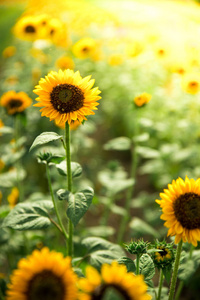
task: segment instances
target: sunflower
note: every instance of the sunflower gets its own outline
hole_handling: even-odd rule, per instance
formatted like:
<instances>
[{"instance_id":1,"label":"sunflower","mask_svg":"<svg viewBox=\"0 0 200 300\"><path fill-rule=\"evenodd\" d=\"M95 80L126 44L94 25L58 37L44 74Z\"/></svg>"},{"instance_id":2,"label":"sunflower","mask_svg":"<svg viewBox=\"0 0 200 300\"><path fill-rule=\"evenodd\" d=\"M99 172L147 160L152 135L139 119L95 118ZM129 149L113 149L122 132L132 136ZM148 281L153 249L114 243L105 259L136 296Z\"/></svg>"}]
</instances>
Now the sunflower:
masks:
<instances>
[{"instance_id":1,"label":"sunflower","mask_svg":"<svg viewBox=\"0 0 200 300\"><path fill-rule=\"evenodd\" d=\"M154 248L160 250L152 253L151 256L156 267L160 269L161 268L163 269L171 267L175 257L174 258L174 253L173 244L171 243L166 243L165 241L161 242L157 241L154 246Z\"/></svg>"},{"instance_id":2,"label":"sunflower","mask_svg":"<svg viewBox=\"0 0 200 300\"><path fill-rule=\"evenodd\" d=\"M2 54L4 58L8 58L14 56L16 52L16 47L14 46L10 46L6 47L3 51Z\"/></svg>"},{"instance_id":3,"label":"sunflower","mask_svg":"<svg viewBox=\"0 0 200 300\"><path fill-rule=\"evenodd\" d=\"M8 196L7 198L9 205L11 209L14 208L18 201L19 197L19 191L17 187L13 187L11 192Z\"/></svg>"},{"instance_id":4,"label":"sunflower","mask_svg":"<svg viewBox=\"0 0 200 300\"><path fill-rule=\"evenodd\" d=\"M197 94L200 90L200 74L198 73L186 73L182 78L182 88L186 93L193 94Z\"/></svg>"},{"instance_id":5,"label":"sunflower","mask_svg":"<svg viewBox=\"0 0 200 300\"><path fill-rule=\"evenodd\" d=\"M76 283L76 276L73 271L71 267L71 259L68 257L64 258L62 254L54 251L50 252L48 248L44 247L41 251L35 249L32 254L26 258L22 258L19 262L17 271L16 269L11 276L11 282L8 286L7 296L6 300L49 300L75 300L77 296Z\"/></svg>"},{"instance_id":6,"label":"sunflower","mask_svg":"<svg viewBox=\"0 0 200 300\"><path fill-rule=\"evenodd\" d=\"M11 115L15 115L15 114L23 112L25 109L31 105L32 101L25 92L21 92L17 93L14 91L9 91L5 93L4 93L1 98L0 101L0 105L6 108L8 114Z\"/></svg>"},{"instance_id":7,"label":"sunflower","mask_svg":"<svg viewBox=\"0 0 200 300\"><path fill-rule=\"evenodd\" d=\"M120 265L116 262L113 262L111 265L105 264L102 265L101 274L99 274L97 270L90 266L86 267L86 278L80 278L78 282L78 286L81 290L79 294L79 300L99 300L104 299L105 295L111 290L115 293L116 297L113 299L118 299L117 295L121 296L125 299L130 300L150 300L151 296L147 294L147 286L144 281L142 275L137 276L132 273L127 273L126 265Z\"/></svg>"},{"instance_id":8,"label":"sunflower","mask_svg":"<svg viewBox=\"0 0 200 300\"><path fill-rule=\"evenodd\" d=\"M150 94L146 93L144 93L140 94L141 95L135 97L134 100L135 105L140 107L146 104L151 100L152 96Z\"/></svg>"},{"instance_id":9,"label":"sunflower","mask_svg":"<svg viewBox=\"0 0 200 300\"><path fill-rule=\"evenodd\" d=\"M20 18L13 28L13 31L16 37L20 38L20 39L32 41L37 39L39 31L38 24L38 20L36 17L32 16L25 16L21 18Z\"/></svg>"},{"instance_id":10,"label":"sunflower","mask_svg":"<svg viewBox=\"0 0 200 300\"><path fill-rule=\"evenodd\" d=\"M73 45L72 50L73 54L78 58L84 59L85 58L93 58L95 59L97 55L99 48L97 43L95 39L88 37L84 37L86 38L83 38L78 41Z\"/></svg>"},{"instance_id":11,"label":"sunflower","mask_svg":"<svg viewBox=\"0 0 200 300\"><path fill-rule=\"evenodd\" d=\"M164 193L160 193L161 200L156 200L162 209L163 213L160 218L165 221L164 225L169 228L168 232L168 236L175 236L175 243L179 243L180 241L192 243L196 248L197 244L197 241L200 241L200 178L195 181L194 179L189 179L186 175L185 181L181 178L172 181L172 184L168 184L168 189L164 189Z\"/></svg>"},{"instance_id":12,"label":"sunflower","mask_svg":"<svg viewBox=\"0 0 200 300\"><path fill-rule=\"evenodd\" d=\"M102 97L98 96L100 92L98 88L92 88L95 80L90 80L91 76L88 76L84 78L81 77L79 71L75 72L72 70L67 69L67 70L56 72L52 71L46 76L39 81L39 85L36 86L34 91L39 97L35 99L39 102L33 106L43 107L40 111L42 112L42 116L50 117L50 121L54 119L56 124L61 126L68 122L68 124L77 120L81 123L83 120L87 120L85 116L88 115L94 114L93 110L97 110L96 106L100 103L96 102Z\"/></svg>"},{"instance_id":13,"label":"sunflower","mask_svg":"<svg viewBox=\"0 0 200 300\"><path fill-rule=\"evenodd\" d=\"M70 57L66 56L63 56L59 57L56 61L56 67L58 67L58 69L63 69L61 70L68 69L74 69L74 63L73 61Z\"/></svg>"}]
</instances>

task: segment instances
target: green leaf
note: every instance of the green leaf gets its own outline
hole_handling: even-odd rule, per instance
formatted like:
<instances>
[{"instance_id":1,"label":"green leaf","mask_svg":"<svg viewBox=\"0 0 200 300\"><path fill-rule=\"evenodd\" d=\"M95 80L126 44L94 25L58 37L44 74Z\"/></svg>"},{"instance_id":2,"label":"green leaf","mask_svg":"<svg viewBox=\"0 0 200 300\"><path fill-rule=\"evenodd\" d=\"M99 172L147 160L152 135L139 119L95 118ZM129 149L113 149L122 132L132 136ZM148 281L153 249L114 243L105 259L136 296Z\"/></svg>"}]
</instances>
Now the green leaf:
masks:
<instances>
[{"instance_id":1,"label":"green leaf","mask_svg":"<svg viewBox=\"0 0 200 300\"><path fill-rule=\"evenodd\" d=\"M7 227L18 230L28 230L43 229L47 227L51 224L51 222L49 218L49 212L53 207L52 201L37 201L39 202L21 203L16 205L7 216L4 220L2 226L3 227Z\"/></svg>"},{"instance_id":2,"label":"green leaf","mask_svg":"<svg viewBox=\"0 0 200 300\"><path fill-rule=\"evenodd\" d=\"M117 260L119 264L123 264L126 265L127 269L127 272L131 272L135 273L136 272L136 268L135 264L133 260L127 257L124 256L122 257Z\"/></svg>"},{"instance_id":3,"label":"green leaf","mask_svg":"<svg viewBox=\"0 0 200 300\"><path fill-rule=\"evenodd\" d=\"M0 128L0 133L3 134L12 134L13 132L13 128L6 126L4 126Z\"/></svg>"},{"instance_id":4,"label":"green leaf","mask_svg":"<svg viewBox=\"0 0 200 300\"><path fill-rule=\"evenodd\" d=\"M129 138L125 137L120 137L113 139L108 142L104 145L104 149L107 150L119 150L117 151L125 150L129 150L131 147L131 140Z\"/></svg>"},{"instance_id":5,"label":"green leaf","mask_svg":"<svg viewBox=\"0 0 200 300\"><path fill-rule=\"evenodd\" d=\"M82 242L82 245L86 247L90 262L90 264L99 269L103 263L107 263L110 264L113 260L117 260L119 257L124 256L124 252L122 248L118 245L112 243L108 241L101 238L95 237L87 237L89 238L85 238Z\"/></svg>"},{"instance_id":6,"label":"green leaf","mask_svg":"<svg viewBox=\"0 0 200 300\"><path fill-rule=\"evenodd\" d=\"M148 159L157 158L160 156L160 152L159 151L148 147L138 146L137 145L136 152L139 154L144 158Z\"/></svg>"},{"instance_id":7,"label":"green leaf","mask_svg":"<svg viewBox=\"0 0 200 300\"><path fill-rule=\"evenodd\" d=\"M115 229L113 227L109 226L91 226L93 227L88 227L87 230L87 235L97 236L106 238L107 237L113 235L115 233Z\"/></svg>"},{"instance_id":8,"label":"green leaf","mask_svg":"<svg viewBox=\"0 0 200 300\"><path fill-rule=\"evenodd\" d=\"M144 133L133 137L133 141L140 142L144 142L148 140L149 140L149 134L148 133Z\"/></svg>"},{"instance_id":9,"label":"green leaf","mask_svg":"<svg viewBox=\"0 0 200 300\"><path fill-rule=\"evenodd\" d=\"M30 151L36 147L37 146L45 144L62 138L63 137L54 132L43 132L43 133L36 137L29 151Z\"/></svg>"},{"instance_id":10,"label":"green leaf","mask_svg":"<svg viewBox=\"0 0 200 300\"><path fill-rule=\"evenodd\" d=\"M75 162L71 162L71 166L72 178L73 178L80 176L82 173L82 168L80 164ZM59 173L61 174L59 175L66 176L67 174L66 160L65 160L55 166L57 167Z\"/></svg>"},{"instance_id":11,"label":"green leaf","mask_svg":"<svg viewBox=\"0 0 200 300\"><path fill-rule=\"evenodd\" d=\"M68 200L70 192L67 190L61 189L56 192L58 197L58 199L62 201L63 200Z\"/></svg>"},{"instance_id":12,"label":"green leaf","mask_svg":"<svg viewBox=\"0 0 200 300\"><path fill-rule=\"evenodd\" d=\"M170 283L170 281L172 273L172 266L168 267L163 269L163 274L168 284Z\"/></svg>"},{"instance_id":13,"label":"green leaf","mask_svg":"<svg viewBox=\"0 0 200 300\"><path fill-rule=\"evenodd\" d=\"M67 215L75 226L77 225L81 218L82 218L89 208L90 204L92 203L92 199L94 194L94 192L92 188L88 187L88 188L74 194L70 193L68 198L68 202Z\"/></svg>"},{"instance_id":14,"label":"green leaf","mask_svg":"<svg viewBox=\"0 0 200 300\"><path fill-rule=\"evenodd\" d=\"M146 281L148 281L153 278L153 277L155 273L155 267L153 261L148 254L143 254L140 259L140 264L139 266L140 274L144 275L145 282Z\"/></svg>"},{"instance_id":15,"label":"green leaf","mask_svg":"<svg viewBox=\"0 0 200 300\"><path fill-rule=\"evenodd\" d=\"M198 268L200 264L200 250L194 250L192 254L192 258L190 259L188 259L189 255L187 253L183 258L180 263L178 273L178 278L186 283L190 280Z\"/></svg>"},{"instance_id":16,"label":"green leaf","mask_svg":"<svg viewBox=\"0 0 200 300\"><path fill-rule=\"evenodd\" d=\"M20 181L24 179L26 177L26 173L24 169L20 169L17 173L16 169L12 169L14 170L0 174L0 185L1 187L5 187L7 188L15 186L17 184L18 180Z\"/></svg>"},{"instance_id":17,"label":"green leaf","mask_svg":"<svg viewBox=\"0 0 200 300\"><path fill-rule=\"evenodd\" d=\"M134 234L139 235L149 234L155 237L158 237L158 233L154 228L144 221L139 218L135 217L131 220L131 221L129 225L131 229L132 229Z\"/></svg>"}]
</instances>

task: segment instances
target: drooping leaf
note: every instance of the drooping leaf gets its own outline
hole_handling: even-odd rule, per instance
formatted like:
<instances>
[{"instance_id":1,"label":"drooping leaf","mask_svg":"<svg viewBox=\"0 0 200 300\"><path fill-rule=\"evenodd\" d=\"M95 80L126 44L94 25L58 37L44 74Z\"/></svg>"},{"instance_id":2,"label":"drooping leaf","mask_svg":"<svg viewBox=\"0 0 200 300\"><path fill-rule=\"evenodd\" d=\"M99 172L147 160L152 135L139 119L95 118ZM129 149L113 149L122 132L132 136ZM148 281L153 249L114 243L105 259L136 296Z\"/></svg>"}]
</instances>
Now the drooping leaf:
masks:
<instances>
[{"instance_id":1,"label":"drooping leaf","mask_svg":"<svg viewBox=\"0 0 200 300\"><path fill-rule=\"evenodd\" d=\"M89 208L90 204L92 203L92 199L94 194L94 192L92 188L88 187L88 188L74 194L70 193L68 197L68 202L67 215L75 226L77 225L81 218L82 218Z\"/></svg>"},{"instance_id":2,"label":"drooping leaf","mask_svg":"<svg viewBox=\"0 0 200 300\"><path fill-rule=\"evenodd\" d=\"M82 245L86 247L90 262L90 264L99 269L103 263L110 263L114 260L118 260L117 259L125 254L122 248L118 245L112 243L108 241L101 238L93 237L87 237L82 241Z\"/></svg>"},{"instance_id":3,"label":"drooping leaf","mask_svg":"<svg viewBox=\"0 0 200 300\"><path fill-rule=\"evenodd\" d=\"M120 151L125 150L129 150L131 147L131 140L127 137L119 137L114 139L113 139L108 142L104 145L104 149L107 150L116 150Z\"/></svg>"},{"instance_id":4,"label":"drooping leaf","mask_svg":"<svg viewBox=\"0 0 200 300\"><path fill-rule=\"evenodd\" d=\"M154 228L144 221L139 218L135 217L131 220L131 221L129 225L132 230L133 230L134 235L140 235L140 236L145 234L149 234L155 237L158 237L158 233L159 234Z\"/></svg>"},{"instance_id":5,"label":"drooping leaf","mask_svg":"<svg viewBox=\"0 0 200 300\"><path fill-rule=\"evenodd\" d=\"M117 260L119 264L125 264L128 272L132 272L134 273L136 272L136 268L135 264L133 260L125 256L122 257Z\"/></svg>"},{"instance_id":6,"label":"drooping leaf","mask_svg":"<svg viewBox=\"0 0 200 300\"><path fill-rule=\"evenodd\" d=\"M32 202L28 203L20 203L15 206L3 221L2 227L7 227L18 230L28 230L43 229L47 227L51 224L51 222L49 218L49 212L53 207L52 201L47 201L43 200L45 201Z\"/></svg>"},{"instance_id":7,"label":"drooping leaf","mask_svg":"<svg viewBox=\"0 0 200 300\"><path fill-rule=\"evenodd\" d=\"M155 273L155 267L153 261L149 255L147 254L143 254L140 259L140 261L139 270L140 274L144 275L145 282L146 281L148 281L152 279Z\"/></svg>"},{"instance_id":8,"label":"drooping leaf","mask_svg":"<svg viewBox=\"0 0 200 300\"><path fill-rule=\"evenodd\" d=\"M168 267L163 269L163 274L168 284L170 283L170 281L172 273L172 266Z\"/></svg>"},{"instance_id":9,"label":"drooping leaf","mask_svg":"<svg viewBox=\"0 0 200 300\"><path fill-rule=\"evenodd\" d=\"M36 147L37 146L45 144L62 138L63 137L54 132L43 132L43 133L36 137L32 145L31 146L29 151L30 151Z\"/></svg>"},{"instance_id":10,"label":"drooping leaf","mask_svg":"<svg viewBox=\"0 0 200 300\"><path fill-rule=\"evenodd\" d=\"M198 249L199 250L194 250L192 254L192 258L189 258L188 254L185 254L184 256L181 260L179 267L178 274L178 278L186 283L187 282L190 280L196 271L200 264L200 250Z\"/></svg>"},{"instance_id":11,"label":"drooping leaf","mask_svg":"<svg viewBox=\"0 0 200 300\"><path fill-rule=\"evenodd\" d=\"M58 199L62 201L63 200L67 200L68 201L69 196L70 192L67 190L61 189L57 191L57 193Z\"/></svg>"},{"instance_id":12,"label":"drooping leaf","mask_svg":"<svg viewBox=\"0 0 200 300\"><path fill-rule=\"evenodd\" d=\"M74 178L80 176L82 173L82 168L80 164L75 162L71 162L71 166L72 178ZM60 175L66 176L67 174L66 160L65 160L55 166L57 167L59 174L60 172Z\"/></svg>"}]
</instances>

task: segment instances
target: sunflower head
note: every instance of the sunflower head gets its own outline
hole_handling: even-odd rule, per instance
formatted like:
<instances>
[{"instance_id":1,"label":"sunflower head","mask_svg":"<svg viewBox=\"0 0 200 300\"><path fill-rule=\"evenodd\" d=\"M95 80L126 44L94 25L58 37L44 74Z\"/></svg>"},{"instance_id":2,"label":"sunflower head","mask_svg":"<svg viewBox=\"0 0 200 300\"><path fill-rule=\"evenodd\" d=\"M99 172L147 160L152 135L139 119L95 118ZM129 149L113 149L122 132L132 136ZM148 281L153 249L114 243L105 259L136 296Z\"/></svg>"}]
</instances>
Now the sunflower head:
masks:
<instances>
[{"instance_id":1,"label":"sunflower head","mask_svg":"<svg viewBox=\"0 0 200 300\"><path fill-rule=\"evenodd\" d=\"M6 108L8 114L10 115L14 115L18 113L22 113L25 109L31 105L32 101L25 92L21 92L17 93L14 91L9 91L5 93L4 93L1 98L0 101L0 105Z\"/></svg>"},{"instance_id":2,"label":"sunflower head","mask_svg":"<svg viewBox=\"0 0 200 300\"><path fill-rule=\"evenodd\" d=\"M175 257L174 254L173 244L171 243L166 243L165 241L161 242L157 241L156 240L155 245L152 246L160 251L154 252L153 251L152 258L156 267L159 268L165 269L166 268L171 267Z\"/></svg>"},{"instance_id":3,"label":"sunflower head","mask_svg":"<svg viewBox=\"0 0 200 300\"><path fill-rule=\"evenodd\" d=\"M13 29L13 31L16 37L20 38L20 39L32 41L38 38L39 29L38 26L38 21L36 17L32 16L24 16L18 20Z\"/></svg>"},{"instance_id":4,"label":"sunflower head","mask_svg":"<svg viewBox=\"0 0 200 300\"><path fill-rule=\"evenodd\" d=\"M8 58L14 56L16 52L16 47L14 46L10 46L6 47L3 51L2 54L4 58Z\"/></svg>"},{"instance_id":5,"label":"sunflower head","mask_svg":"<svg viewBox=\"0 0 200 300\"><path fill-rule=\"evenodd\" d=\"M133 241L128 245L126 245L126 249L129 253L133 254L140 255L147 253L148 248L149 244L149 242L144 242L143 239L141 239L137 241Z\"/></svg>"},{"instance_id":6,"label":"sunflower head","mask_svg":"<svg viewBox=\"0 0 200 300\"><path fill-rule=\"evenodd\" d=\"M164 193L160 193L161 200L156 200L162 209L163 214L159 217L165 221L164 225L169 228L168 235L175 236L175 243L179 243L181 239L185 242L192 243L196 248L198 240L200 242L200 178L196 180L190 179L186 176L185 181L181 178L172 181L172 184L168 184L168 189L164 189Z\"/></svg>"},{"instance_id":7,"label":"sunflower head","mask_svg":"<svg viewBox=\"0 0 200 300\"><path fill-rule=\"evenodd\" d=\"M152 97L151 95L145 92L145 93L140 94L140 95L135 97L134 99L134 103L137 107L141 107L148 103L151 99Z\"/></svg>"},{"instance_id":8,"label":"sunflower head","mask_svg":"<svg viewBox=\"0 0 200 300\"><path fill-rule=\"evenodd\" d=\"M97 96L101 93L98 88L92 88L95 80L91 80L91 75L84 78L81 77L79 71L75 72L71 70L67 69L67 70L56 72L52 71L44 78L39 81L39 85L36 86L34 91L39 97L35 99L39 102L33 106L41 107L42 116L50 117L50 121L54 119L57 125L62 126L67 122L70 124L75 121L82 123L83 120L86 120L86 115L94 114L93 110L96 110L99 103L97 102L101 97Z\"/></svg>"},{"instance_id":9,"label":"sunflower head","mask_svg":"<svg viewBox=\"0 0 200 300\"><path fill-rule=\"evenodd\" d=\"M59 57L56 61L56 67L57 65L58 69L63 69L61 70L68 69L74 69L74 63L72 59L70 57L66 56L61 56L63 57Z\"/></svg>"},{"instance_id":10,"label":"sunflower head","mask_svg":"<svg viewBox=\"0 0 200 300\"><path fill-rule=\"evenodd\" d=\"M186 93L193 94L197 94L200 90L200 74L198 73L186 73L182 78L182 88Z\"/></svg>"},{"instance_id":11,"label":"sunflower head","mask_svg":"<svg viewBox=\"0 0 200 300\"><path fill-rule=\"evenodd\" d=\"M99 47L97 41L92 38L88 37L84 37L86 38L83 38L78 41L73 45L72 50L73 54L77 57L82 59L87 58L95 58L99 52Z\"/></svg>"},{"instance_id":12,"label":"sunflower head","mask_svg":"<svg viewBox=\"0 0 200 300\"><path fill-rule=\"evenodd\" d=\"M33 251L31 255L26 258L21 259L18 264L18 269L14 271L11 277L11 282L8 286L7 296L6 300L14 300L18 299L29 300L75 300L77 297L76 281L77 279L71 267L71 259L68 257L64 259L63 254L52 251L50 252L48 248L44 247L41 251L37 250Z\"/></svg>"},{"instance_id":13,"label":"sunflower head","mask_svg":"<svg viewBox=\"0 0 200 300\"><path fill-rule=\"evenodd\" d=\"M86 267L86 278L79 279L78 284L80 291L78 300L101 300L105 299L105 295L111 293L115 294L113 299L119 299L119 297L124 299L131 300L150 300L151 296L147 294L147 287L141 275L136 276L132 273L127 273L126 265L121 265L114 261L111 265L106 264L102 265L101 272L100 274L97 270L90 266Z\"/></svg>"}]
</instances>

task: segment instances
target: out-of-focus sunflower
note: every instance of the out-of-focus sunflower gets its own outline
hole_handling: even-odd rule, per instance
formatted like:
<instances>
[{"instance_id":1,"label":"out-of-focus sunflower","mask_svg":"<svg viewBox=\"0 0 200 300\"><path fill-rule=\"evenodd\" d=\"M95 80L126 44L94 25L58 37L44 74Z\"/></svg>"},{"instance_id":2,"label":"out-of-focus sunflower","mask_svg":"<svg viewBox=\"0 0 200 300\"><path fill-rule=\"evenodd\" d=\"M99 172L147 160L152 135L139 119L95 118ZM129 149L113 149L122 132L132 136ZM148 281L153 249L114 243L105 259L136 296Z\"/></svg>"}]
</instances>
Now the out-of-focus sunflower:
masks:
<instances>
[{"instance_id":1,"label":"out-of-focus sunflower","mask_svg":"<svg viewBox=\"0 0 200 300\"><path fill-rule=\"evenodd\" d=\"M73 271L71 267L71 258L68 257L64 258L62 254L54 251L50 252L48 248L44 247L41 251L37 250L33 251L31 255L26 258L22 258L18 263L18 269L14 271L11 277L11 284L8 285L7 300L15 300L19 299L28 300L42 300L46 299L51 300L75 300L77 297L76 280L76 276Z\"/></svg>"},{"instance_id":2,"label":"out-of-focus sunflower","mask_svg":"<svg viewBox=\"0 0 200 300\"><path fill-rule=\"evenodd\" d=\"M6 47L3 51L2 54L4 58L8 58L14 56L16 52L16 47L14 46L10 46Z\"/></svg>"},{"instance_id":3,"label":"out-of-focus sunflower","mask_svg":"<svg viewBox=\"0 0 200 300\"><path fill-rule=\"evenodd\" d=\"M135 105L140 107L146 104L151 100L152 96L149 94L145 92L145 93L140 94L140 95L135 97L134 100Z\"/></svg>"},{"instance_id":4,"label":"out-of-focus sunflower","mask_svg":"<svg viewBox=\"0 0 200 300\"><path fill-rule=\"evenodd\" d=\"M65 47L69 46L70 42L69 36L66 25L60 20L55 18L51 18L47 24L47 38L48 38L54 43L59 46Z\"/></svg>"},{"instance_id":5,"label":"out-of-focus sunflower","mask_svg":"<svg viewBox=\"0 0 200 300\"><path fill-rule=\"evenodd\" d=\"M59 57L56 61L56 65L58 69L63 69L61 70L68 69L74 69L74 63L72 59L70 57L66 56L61 56L63 57Z\"/></svg>"},{"instance_id":6,"label":"out-of-focus sunflower","mask_svg":"<svg viewBox=\"0 0 200 300\"><path fill-rule=\"evenodd\" d=\"M182 78L182 83L181 81L183 91L190 94L197 94L200 90L200 74L198 73L186 73Z\"/></svg>"},{"instance_id":7,"label":"out-of-focus sunflower","mask_svg":"<svg viewBox=\"0 0 200 300\"><path fill-rule=\"evenodd\" d=\"M19 191L17 187L13 187L11 192L8 196L7 198L10 208L14 208L18 201L19 197Z\"/></svg>"},{"instance_id":8,"label":"out-of-focus sunflower","mask_svg":"<svg viewBox=\"0 0 200 300\"><path fill-rule=\"evenodd\" d=\"M13 29L13 31L16 37L20 38L20 39L32 41L38 38L39 30L37 30L41 27L38 27L38 20L36 17L32 16L24 16L18 20Z\"/></svg>"},{"instance_id":9,"label":"out-of-focus sunflower","mask_svg":"<svg viewBox=\"0 0 200 300\"><path fill-rule=\"evenodd\" d=\"M99 49L97 41L92 38L88 37L84 37L86 38L83 38L78 41L73 45L72 50L73 54L78 58L84 59L85 58L94 58L94 60L97 56L97 53L99 53Z\"/></svg>"},{"instance_id":10,"label":"out-of-focus sunflower","mask_svg":"<svg viewBox=\"0 0 200 300\"><path fill-rule=\"evenodd\" d=\"M117 66L122 64L124 60L124 56L122 54L118 53L114 53L110 55L108 59L108 63L112 66Z\"/></svg>"},{"instance_id":11,"label":"out-of-focus sunflower","mask_svg":"<svg viewBox=\"0 0 200 300\"><path fill-rule=\"evenodd\" d=\"M32 100L25 92L21 92L17 93L14 91L9 91L5 93L4 93L1 98L0 101L0 105L6 108L8 114L11 115L15 115L15 114L23 112L26 108L30 106L32 102Z\"/></svg>"},{"instance_id":12,"label":"out-of-focus sunflower","mask_svg":"<svg viewBox=\"0 0 200 300\"><path fill-rule=\"evenodd\" d=\"M97 270L90 266L86 267L86 278L80 278L78 282L78 286L81 291L79 295L79 300L99 300L103 299L109 290L113 290L116 294L120 295L123 299L134 300L150 300L151 296L147 292L147 286L144 281L142 275L137 276L132 273L127 273L126 265L120 265L116 262L114 262L110 265L106 264L102 265L101 274L99 274Z\"/></svg>"},{"instance_id":13,"label":"out-of-focus sunflower","mask_svg":"<svg viewBox=\"0 0 200 300\"><path fill-rule=\"evenodd\" d=\"M186 175L185 181L181 178L172 181L172 184L168 184L168 189L164 189L164 193L160 193L161 200L156 200L162 209L163 213L160 218L165 221L164 225L169 228L168 232L168 236L175 236L175 243L179 243L180 241L192 243L196 248L197 244L197 241L200 241L200 178L195 181L194 179L189 179Z\"/></svg>"},{"instance_id":14,"label":"out-of-focus sunflower","mask_svg":"<svg viewBox=\"0 0 200 300\"><path fill-rule=\"evenodd\" d=\"M33 106L39 107L43 107L40 111L42 112L42 116L50 117L50 121L55 120L56 124L62 126L67 122L70 124L76 120L80 122L80 123L84 120L86 120L86 115L95 114L92 110L96 110L99 103L97 101L102 97L98 96L100 92L98 88L91 88L94 84L95 80L88 76L84 78L81 77L79 71L75 72L71 70L67 69L67 70L56 72L52 71L46 76L39 81L39 85L36 86L34 91L39 97L35 99L39 102Z\"/></svg>"}]
</instances>

